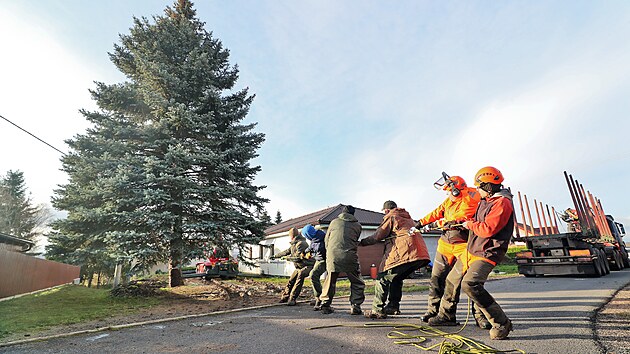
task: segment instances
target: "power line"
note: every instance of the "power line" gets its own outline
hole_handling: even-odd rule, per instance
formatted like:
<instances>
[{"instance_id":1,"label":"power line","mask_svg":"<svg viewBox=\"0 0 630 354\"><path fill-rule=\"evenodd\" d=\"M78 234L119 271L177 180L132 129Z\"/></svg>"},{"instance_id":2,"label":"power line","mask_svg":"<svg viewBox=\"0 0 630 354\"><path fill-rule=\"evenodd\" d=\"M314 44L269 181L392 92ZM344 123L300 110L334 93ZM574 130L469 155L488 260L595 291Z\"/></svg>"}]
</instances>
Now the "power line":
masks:
<instances>
[{"instance_id":1,"label":"power line","mask_svg":"<svg viewBox=\"0 0 630 354\"><path fill-rule=\"evenodd\" d=\"M60 150L43 140L26 130L14 123L8 119L1 115L0 114L0 118L4 119L6 121L29 135L43 143L65 156L67 154Z\"/></svg>"}]
</instances>

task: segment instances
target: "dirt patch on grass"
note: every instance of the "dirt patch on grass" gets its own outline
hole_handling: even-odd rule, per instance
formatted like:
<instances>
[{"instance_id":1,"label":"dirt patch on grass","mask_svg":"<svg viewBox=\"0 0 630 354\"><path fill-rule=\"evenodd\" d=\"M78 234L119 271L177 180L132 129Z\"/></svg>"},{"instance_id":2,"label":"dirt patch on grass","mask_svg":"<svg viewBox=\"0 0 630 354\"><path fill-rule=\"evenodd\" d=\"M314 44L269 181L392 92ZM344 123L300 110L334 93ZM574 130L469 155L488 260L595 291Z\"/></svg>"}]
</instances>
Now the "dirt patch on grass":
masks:
<instances>
[{"instance_id":1,"label":"dirt patch on grass","mask_svg":"<svg viewBox=\"0 0 630 354\"><path fill-rule=\"evenodd\" d=\"M201 314L277 303L286 282L278 284L254 280L249 278L239 278L232 280L219 280L187 279L185 286L160 290L155 297L159 299L160 304L126 314L79 323L57 326L36 332L11 334L2 338L0 342L8 342L37 337L41 337L112 326L188 315ZM313 296L312 289L305 286L298 300L307 300Z\"/></svg>"}]
</instances>

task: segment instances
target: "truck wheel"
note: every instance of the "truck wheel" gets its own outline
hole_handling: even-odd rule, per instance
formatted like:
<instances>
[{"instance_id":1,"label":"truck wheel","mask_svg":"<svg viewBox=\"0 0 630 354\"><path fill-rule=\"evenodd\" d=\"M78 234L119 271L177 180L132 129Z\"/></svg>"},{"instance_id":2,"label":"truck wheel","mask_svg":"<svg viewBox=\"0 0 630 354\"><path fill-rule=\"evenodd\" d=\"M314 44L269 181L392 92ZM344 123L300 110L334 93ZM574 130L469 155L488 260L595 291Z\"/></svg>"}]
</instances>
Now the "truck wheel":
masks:
<instances>
[{"instance_id":1,"label":"truck wheel","mask_svg":"<svg viewBox=\"0 0 630 354\"><path fill-rule=\"evenodd\" d=\"M610 263L610 266L609 266L611 270L616 271L620 270L619 265L619 261L616 250L613 250L612 257L612 263Z\"/></svg>"},{"instance_id":2,"label":"truck wheel","mask_svg":"<svg viewBox=\"0 0 630 354\"><path fill-rule=\"evenodd\" d=\"M595 273L592 277L600 277L604 275L605 275L605 271L603 268L603 264L601 260L601 255L597 249L593 249L593 254L597 256L597 258L593 262Z\"/></svg>"},{"instance_id":3,"label":"truck wheel","mask_svg":"<svg viewBox=\"0 0 630 354\"><path fill-rule=\"evenodd\" d=\"M621 270L620 265L620 259L616 250L613 250L613 257L614 264L611 264L610 266L611 270L616 271Z\"/></svg>"},{"instance_id":4,"label":"truck wheel","mask_svg":"<svg viewBox=\"0 0 630 354\"><path fill-rule=\"evenodd\" d=\"M626 253L624 249L624 251L622 251L622 259L624 264L626 268L630 268L630 260L628 256L627 251Z\"/></svg>"},{"instance_id":5,"label":"truck wheel","mask_svg":"<svg viewBox=\"0 0 630 354\"><path fill-rule=\"evenodd\" d=\"M619 269L617 270L622 270L625 268L624 263L622 257L623 257L621 253L621 252L616 250L615 253L617 261L617 265Z\"/></svg>"},{"instance_id":6,"label":"truck wheel","mask_svg":"<svg viewBox=\"0 0 630 354\"><path fill-rule=\"evenodd\" d=\"M604 272L603 276L604 275L606 275L610 273L610 268L608 260L606 254L604 250L599 250L601 255L602 255L602 264Z\"/></svg>"}]
</instances>

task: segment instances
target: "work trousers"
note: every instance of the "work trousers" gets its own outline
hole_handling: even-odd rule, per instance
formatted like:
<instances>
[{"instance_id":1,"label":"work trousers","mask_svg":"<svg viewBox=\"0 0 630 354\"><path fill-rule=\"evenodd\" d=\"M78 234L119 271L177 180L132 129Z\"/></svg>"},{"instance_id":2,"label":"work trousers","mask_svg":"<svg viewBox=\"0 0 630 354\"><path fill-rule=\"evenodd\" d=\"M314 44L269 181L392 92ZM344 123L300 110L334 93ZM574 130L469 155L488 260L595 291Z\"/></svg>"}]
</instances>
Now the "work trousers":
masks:
<instances>
[{"instance_id":1,"label":"work trousers","mask_svg":"<svg viewBox=\"0 0 630 354\"><path fill-rule=\"evenodd\" d=\"M319 298L322 293L322 287L321 278L322 274L326 272L326 260L319 260L315 262L315 263L309 275L311 279L314 296L315 298Z\"/></svg>"},{"instance_id":2,"label":"work trousers","mask_svg":"<svg viewBox=\"0 0 630 354\"><path fill-rule=\"evenodd\" d=\"M356 271L346 272L348 278L350 282L350 304L353 305L359 306L364 302L365 298L364 292L365 284L361 276L359 269L354 270ZM336 283L340 273L338 272L329 272L324 282L322 294L319 298L322 302L322 306L330 306L334 297L336 290Z\"/></svg>"},{"instance_id":3,"label":"work trousers","mask_svg":"<svg viewBox=\"0 0 630 354\"><path fill-rule=\"evenodd\" d=\"M305 278L307 277L311 270L313 266L306 266L308 267L299 268L295 269L290 277L288 282L284 290L281 295L281 299L296 300L301 292Z\"/></svg>"},{"instance_id":4,"label":"work trousers","mask_svg":"<svg viewBox=\"0 0 630 354\"><path fill-rule=\"evenodd\" d=\"M372 307L372 312L383 313L387 302L387 307L391 308L395 310L399 310L402 293L403 281L416 270L428 264L429 260L419 260L396 266L383 272L378 273L375 285L375 292Z\"/></svg>"},{"instance_id":5,"label":"work trousers","mask_svg":"<svg viewBox=\"0 0 630 354\"><path fill-rule=\"evenodd\" d=\"M437 251L434 259L430 281L430 288L428 296L428 302L427 313L433 314L437 314L439 311L441 299L444 294L446 286L446 279L453 268L454 262L450 265L448 257L447 257ZM460 287L459 282L455 288L452 291L456 292L452 295L456 300L455 306L459 300L461 287Z\"/></svg>"},{"instance_id":6,"label":"work trousers","mask_svg":"<svg viewBox=\"0 0 630 354\"><path fill-rule=\"evenodd\" d=\"M461 289L472 301L476 311L480 311L494 327L506 324L508 319L503 310L485 288L485 283L491 271L494 269L495 265L482 260L473 261L468 267L467 271L462 275L463 263L461 259L458 259L453 268L447 277L446 284L445 293L440 306L440 315L450 319L454 319L456 307L459 298L455 296L455 290L456 284L461 283Z\"/></svg>"}]
</instances>

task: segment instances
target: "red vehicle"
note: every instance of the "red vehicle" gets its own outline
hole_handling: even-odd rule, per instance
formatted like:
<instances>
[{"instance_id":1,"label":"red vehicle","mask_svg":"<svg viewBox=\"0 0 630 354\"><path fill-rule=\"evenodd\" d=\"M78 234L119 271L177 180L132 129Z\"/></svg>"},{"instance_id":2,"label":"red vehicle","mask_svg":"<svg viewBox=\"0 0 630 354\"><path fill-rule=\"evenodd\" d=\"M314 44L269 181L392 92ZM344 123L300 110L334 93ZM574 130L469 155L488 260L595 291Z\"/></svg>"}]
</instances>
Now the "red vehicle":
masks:
<instances>
[{"instance_id":1,"label":"red vehicle","mask_svg":"<svg viewBox=\"0 0 630 354\"><path fill-rule=\"evenodd\" d=\"M218 278L226 279L235 278L238 274L238 260L229 258L229 252L225 251L219 251L216 247L210 256L209 256L207 261L196 263L196 275L201 277L202 275L205 279Z\"/></svg>"}]
</instances>

